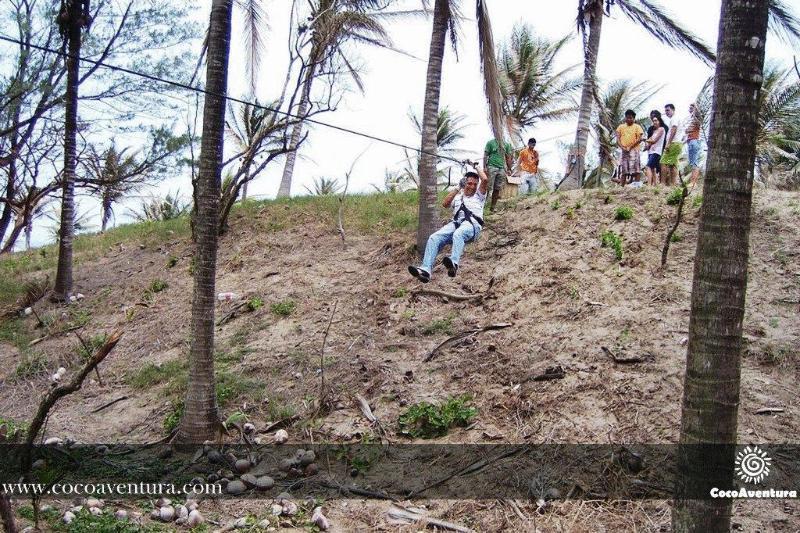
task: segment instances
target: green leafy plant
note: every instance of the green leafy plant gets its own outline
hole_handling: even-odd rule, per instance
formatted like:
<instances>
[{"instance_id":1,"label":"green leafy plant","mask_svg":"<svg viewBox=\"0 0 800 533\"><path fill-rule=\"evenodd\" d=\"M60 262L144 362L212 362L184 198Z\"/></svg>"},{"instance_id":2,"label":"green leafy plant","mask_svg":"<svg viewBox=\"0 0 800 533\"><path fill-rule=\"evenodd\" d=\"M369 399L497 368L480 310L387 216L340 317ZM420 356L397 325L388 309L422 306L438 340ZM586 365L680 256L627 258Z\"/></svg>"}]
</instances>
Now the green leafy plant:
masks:
<instances>
[{"instance_id":1,"label":"green leafy plant","mask_svg":"<svg viewBox=\"0 0 800 533\"><path fill-rule=\"evenodd\" d=\"M434 404L427 402L422 402L414 404L401 414L398 420L401 432L415 438L433 438L446 435L451 427L468 425L477 413L477 409L469 405L471 398L468 394L456 397L451 397L441 404Z\"/></svg>"},{"instance_id":2,"label":"green leafy plant","mask_svg":"<svg viewBox=\"0 0 800 533\"><path fill-rule=\"evenodd\" d=\"M401 298L405 297L408 293L408 289L407 289L403 287L398 287L392 292L391 296L394 298Z\"/></svg>"},{"instance_id":3,"label":"green leafy plant","mask_svg":"<svg viewBox=\"0 0 800 533\"><path fill-rule=\"evenodd\" d=\"M666 199L666 204L668 205L675 206L679 205L681 199L683 194L681 187L673 187L670 191Z\"/></svg>"},{"instance_id":4,"label":"green leafy plant","mask_svg":"<svg viewBox=\"0 0 800 533\"><path fill-rule=\"evenodd\" d=\"M296 307L296 303L291 299L287 299L280 302L275 303L270 306L270 309L272 313L278 316L285 317L291 315L295 311Z\"/></svg>"},{"instance_id":5,"label":"green leafy plant","mask_svg":"<svg viewBox=\"0 0 800 533\"><path fill-rule=\"evenodd\" d=\"M247 302L246 308L247 306L248 311L252 312L257 310L261 308L264 304L263 300L259 297L251 297Z\"/></svg>"},{"instance_id":6,"label":"green leafy plant","mask_svg":"<svg viewBox=\"0 0 800 533\"><path fill-rule=\"evenodd\" d=\"M163 427L167 433L172 433L178 426L184 414L185 407L184 403L181 399L180 401L173 401L171 409L167 414L163 422Z\"/></svg>"},{"instance_id":7,"label":"green leafy plant","mask_svg":"<svg viewBox=\"0 0 800 533\"><path fill-rule=\"evenodd\" d=\"M698 208L702 205L703 201L703 196L699 194L693 198L692 205L693 208Z\"/></svg>"},{"instance_id":8,"label":"green leafy plant","mask_svg":"<svg viewBox=\"0 0 800 533\"><path fill-rule=\"evenodd\" d=\"M452 334L453 317L448 317L440 319L435 319L423 327L421 331L423 335L445 334L449 335Z\"/></svg>"},{"instance_id":9,"label":"green leafy plant","mask_svg":"<svg viewBox=\"0 0 800 533\"><path fill-rule=\"evenodd\" d=\"M556 198L550 205L551 209L553 210L557 210L561 207L561 203L560 198Z\"/></svg>"},{"instance_id":10,"label":"green leafy plant","mask_svg":"<svg viewBox=\"0 0 800 533\"><path fill-rule=\"evenodd\" d=\"M624 254L622 237L611 230L606 230L601 236L601 243L603 247L611 247L615 252L616 259L620 261L623 259Z\"/></svg>"},{"instance_id":11,"label":"green leafy plant","mask_svg":"<svg viewBox=\"0 0 800 533\"><path fill-rule=\"evenodd\" d=\"M683 240L683 235L679 233L675 232L677 233L672 234L671 239L670 237L671 242L682 242Z\"/></svg>"},{"instance_id":12,"label":"green leafy plant","mask_svg":"<svg viewBox=\"0 0 800 533\"><path fill-rule=\"evenodd\" d=\"M160 279L156 279L152 281L152 282L148 290L153 293L157 293L162 291L169 287L166 281Z\"/></svg>"},{"instance_id":13,"label":"green leafy plant","mask_svg":"<svg viewBox=\"0 0 800 533\"><path fill-rule=\"evenodd\" d=\"M27 424L21 423L11 419L0 417L0 442L10 442L22 437L27 429Z\"/></svg>"},{"instance_id":14,"label":"green leafy plant","mask_svg":"<svg viewBox=\"0 0 800 533\"><path fill-rule=\"evenodd\" d=\"M166 266L168 268L172 268L176 266L179 260L179 258L175 256L170 256L167 261Z\"/></svg>"},{"instance_id":15,"label":"green leafy plant","mask_svg":"<svg viewBox=\"0 0 800 533\"><path fill-rule=\"evenodd\" d=\"M630 206L623 205L616 208L615 213L615 220L619 220L621 221L625 220L629 220L633 217L634 211Z\"/></svg>"}]
</instances>

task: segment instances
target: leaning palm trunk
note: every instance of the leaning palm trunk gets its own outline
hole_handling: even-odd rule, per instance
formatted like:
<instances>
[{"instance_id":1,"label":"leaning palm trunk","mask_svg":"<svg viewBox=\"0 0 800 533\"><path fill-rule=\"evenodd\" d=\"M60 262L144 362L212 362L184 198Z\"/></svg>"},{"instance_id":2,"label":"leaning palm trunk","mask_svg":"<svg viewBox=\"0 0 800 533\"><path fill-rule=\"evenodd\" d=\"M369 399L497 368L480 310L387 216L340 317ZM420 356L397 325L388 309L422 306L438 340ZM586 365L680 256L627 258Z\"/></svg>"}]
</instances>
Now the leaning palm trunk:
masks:
<instances>
[{"instance_id":1,"label":"leaning palm trunk","mask_svg":"<svg viewBox=\"0 0 800 533\"><path fill-rule=\"evenodd\" d=\"M503 99L497 65L497 59L489 15L485 0L477 0L476 10L479 39L479 49L481 57L481 66L483 74L484 90L489 109L490 124L501 156L505 157L504 127L505 119L503 111Z\"/></svg>"},{"instance_id":2,"label":"leaning palm trunk","mask_svg":"<svg viewBox=\"0 0 800 533\"><path fill-rule=\"evenodd\" d=\"M753 177L758 119L758 106L765 53L769 0L723 0L722 5L708 155L703 204L696 252L680 442L685 445L716 443L732 445L701 449L695 445L683 450L679 463L684 489L696 488L705 478L721 488L731 487L733 481L739 400L742 329L747 282L749 239ZM728 532L730 527L731 499L684 500L675 501L672 519L674 532Z\"/></svg>"},{"instance_id":3,"label":"leaning palm trunk","mask_svg":"<svg viewBox=\"0 0 800 533\"><path fill-rule=\"evenodd\" d=\"M421 151L418 170L419 178L419 202L417 242L418 253L422 256L429 237L437 229L438 220L436 164L437 160L437 124L443 60L449 15L449 0L435 0L434 14L427 72L421 143Z\"/></svg>"},{"instance_id":4,"label":"leaning palm trunk","mask_svg":"<svg viewBox=\"0 0 800 533\"><path fill-rule=\"evenodd\" d=\"M596 70L599 51L603 17L602 2L596 2L593 6L587 9L586 14L590 17L588 34L584 54L584 75L576 136L569 162L567 174L559 188L563 190L575 189L581 187L585 170L585 157L588 143L590 128L590 122L596 91Z\"/></svg>"},{"instance_id":5,"label":"leaning palm trunk","mask_svg":"<svg viewBox=\"0 0 800 533\"><path fill-rule=\"evenodd\" d=\"M69 55L66 60L67 80L65 99L64 152L64 167L62 187L62 199L59 241L59 252L56 277L52 299L58 301L68 301L73 285L73 246L75 210L74 205L74 192L76 161L77 115L78 99L79 71L79 58L81 47L81 27L79 23L71 22L69 29L69 44L68 49Z\"/></svg>"},{"instance_id":6,"label":"leaning palm trunk","mask_svg":"<svg viewBox=\"0 0 800 533\"><path fill-rule=\"evenodd\" d=\"M195 218L194 285L191 325L191 344L189 360L189 373L184 415L177 437L180 442L198 443L212 439L219 425L215 391L214 362L214 318L216 262L221 169L224 141L228 62L231 33L232 0L213 0L209 33L207 77L206 84L208 91L205 101L199 171L195 192L196 204Z\"/></svg>"},{"instance_id":7,"label":"leaning palm trunk","mask_svg":"<svg viewBox=\"0 0 800 533\"><path fill-rule=\"evenodd\" d=\"M301 140L303 124L302 119L308 113L310 98L310 94L316 68L316 62L312 59L309 65L299 103L297 116L301 119L294 126L291 133L289 146L290 150L287 154L285 165L277 196L280 198L289 197L291 193L291 187L294 167L297 155L297 148Z\"/></svg>"}]
</instances>

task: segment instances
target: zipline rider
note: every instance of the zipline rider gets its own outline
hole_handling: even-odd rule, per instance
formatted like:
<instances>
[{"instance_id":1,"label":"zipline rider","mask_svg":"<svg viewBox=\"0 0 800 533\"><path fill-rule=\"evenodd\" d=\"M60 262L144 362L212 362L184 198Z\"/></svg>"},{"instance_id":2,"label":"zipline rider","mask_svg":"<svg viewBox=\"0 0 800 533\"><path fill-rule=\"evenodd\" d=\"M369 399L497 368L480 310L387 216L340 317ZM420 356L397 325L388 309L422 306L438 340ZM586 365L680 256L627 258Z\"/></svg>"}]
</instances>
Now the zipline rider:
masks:
<instances>
[{"instance_id":1,"label":"zipline rider","mask_svg":"<svg viewBox=\"0 0 800 533\"><path fill-rule=\"evenodd\" d=\"M452 244L451 255L443 258L442 262L450 277L455 277L458 269L460 259L466 244L477 239L484 224L483 217L484 207L487 197L489 178L483 169L478 168L477 163L468 162L476 170L467 172L459 187L449 192L442 204L445 208L453 207L453 217L451 221L428 238L422 265L420 267L408 266L409 272L423 283L430 281L434 263L438 254L446 244Z\"/></svg>"}]
</instances>

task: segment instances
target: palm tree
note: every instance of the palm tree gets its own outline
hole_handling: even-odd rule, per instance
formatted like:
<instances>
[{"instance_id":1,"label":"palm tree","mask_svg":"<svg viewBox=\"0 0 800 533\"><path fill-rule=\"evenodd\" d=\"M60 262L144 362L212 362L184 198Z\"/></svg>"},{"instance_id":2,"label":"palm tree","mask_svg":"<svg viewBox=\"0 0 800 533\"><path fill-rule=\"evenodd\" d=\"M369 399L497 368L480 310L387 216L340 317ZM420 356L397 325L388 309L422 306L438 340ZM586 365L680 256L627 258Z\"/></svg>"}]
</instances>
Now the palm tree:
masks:
<instances>
[{"instance_id":1,"label":"palm tree","mask_svg":"<svg viewBox=\"0 0 800 533\"><path fill-rule=\"evenodd\" d=\"M775 170L790 169L798 164L800 149L800 88L800 81L794 80L795 74L793 70L782 67L775 63L768 62L764 67L763 78L758 104L758 131L756 139L756 164L757 174L760 179L766 181ZM713 78L710 78L698 95L697 102L702 121L704 133L708 131L710 124L713 89Z\"/></svg>"},{"instance_id":2,"label":"palm tree","mask_svg":"<svg viewBox=\"0 0 800 533\"><path fill-rule=\"evenodd\" d=\"M62 49L68 49L66 63L67 79L65 97L64 154L64 167L62 183L61 232L59 243L59 253L56 277L52 298L56 301L68 301L73 287L72 259L75 215L74 196L76 161L78 91L80 70L79 58L81 50L81 36L83 28L88 28L91 22L90 0L62 0L57 20L62 40Z\"/></svg>"},{"instance_id":3,"label":"palm tree","mask_svg":"<svg viewBox=\"0 0 800 533\"><path fill-rule=\"evenodd\" d=\"M449 179L445 182L443 178L450 175L453 165L439 167L446 160L461 159L466 157L467 152L456 145L465 137L464 131L467 127L465 115L452 111L447 107L443 107L438 113L436 123L436 139L437 153L443 157L437 157L436 166L436 176L437 184L449 185ZM415 186L419 187L419 172L420 153L409 154L408 150L404 150L406 164L399 175L405 183L413 182ZM410 112L409 117L417 133L421 136L423 127L420 119L415 113Z\"/></svg>"},{"instance_id":4,"label":"palm tree","mask_svg":"<svg viewBox=\"0 0 800 533\"><path fill-rule=\"evenodd\" d=\"M313 84L319 73L337 63L343 65L345 70L352 76L357 86L363 90L363 84L357 71L345 52L345 45L349 42L393 49L388 35L381 21L383 13L379 13L386 5L386 0L312 0L308 26L301 26L300 31L312 33L310 39L311 44L307 60L301 68L303 86L295 114L301 118L307 115L310 104L310 97ZM296 159L296 149L301 141L303 122L298 122L292 130L287 157L277 196L282 197L290 196L294 166Z\"/></svg>"},{"instance_id":5,"label":"palm tree","mask_svg":"<svg viewBox=\"0 0 800 533\"><path fill-rule=\"evenodd\" d=\"M609 174L613 173L615 159L614 154L617 147L615 135L616 128L624 121L624 114L627 109L640 109L661 89L647 82L635 83L629 79L619 79L610 83L600 94L598 108L592 121L592 128L598 147L598 165L587 177L586 186L598 186L602 184L603 174ZM648 116L639 116L637 122L647 131L646 123Z\"/></svg>"},{"instance_id":6,"label":"palm tree","mask_svg":"<svg viewBox=\"0 0 800 533\"><path fill-rule=\"evenodd\" d=\"M576 112L577 108L573 95L581 83L581 79L570 75L577 65L571 66L556 73L554 65L558 55L570 40L569 36L553 41L535 35L533 29L527 25L519 25L514 28L509 43L501 47L498 53L498 63L504 113L512 123L511 131L518 140L522 140L521 130L535 126L540 121L564 119Z\"/></svg>"},{"instance_id":7,"label":"palm tree","mask_svg":"<svg viewBox=\"0 0 800 533\"><path fill-rule=\"evenodd\" d=\"M195 191L195 220L194 283L191 325L191 342L187 391L183 418L178 430L177 439L181 442L199 443L212 439L220 426L215 393L214 360L214 324L215 282L221 171L224 145L228 63L231 34L232 0L213 0L208 35L208 62L206 72L206 85L208 92L205 98L199 171Z\"/></svg>"},{"instance_id":8,"label":"palm tree","mask_svg":"<svg viewBox=\"0 0 800 533\"><path fill-rule=\"evenodd\" d=\"M342 186L336 178L330 178L321 177L314 179L313 188L305 187L309 194L317 196L327 196L336 194L340 192L342 188Z\"/></svg>"},{"instance_id":9,"label":"palm tree","mask_svg":"<svg viewBox=\"0 0 800 533\"><path fill-rule=\"evenodd\" d=\"M712 64L715 59L713 51L695 36L675 22L675 18L652 0L578 0L578 10L577 25L583 39L584 49L584 68L583 83L573 155L571 160L568 174L560 188L565 189L573 189L582 186L585 169L585 157L590 130L590 122L594 103L597 99L596 74L597 59L599 54L603 18L609 15L613 5L631 21L644 29L661 42L671 47L686 50L702 60Z\"/></svg>"},{"instance_id":10,"label":"palm tree","mask_svg":"<svg viewBox=\"0 0 800 533\"><path fill-rule=\"evenodd\" d=\"M443 61L446 37L449 33L454 52L457 48L459 21L461 17L458 0L435 0L423 112L421 147L419 163L419 207L417 241L417 250L421 254L424 250L428 238L438 227L437 149L437 125ZM502 149L504 137L504 125L503 100L491 24L485 0L476 0L476 16L481 64L485 94L488 102L490 122L494 136Z\"/></svg>"},{"instance_id":11,"label":"palm tree","mask_svg":"<svg viewBox=\"0 0 800 533\"><path fill-rule=\"evenodd\" d=\"M770 0L722 0L718 58L716 70L707 171L695 259L686 371L684 385L680 442L678 492L683 495L674 502L672 518L673 530L678 533L695 531L726 532L730 530L731 499L687 499L692 497L707 498L710 487L729 487L733 482L736 451L743 321L746 295L753 177L758 129L758 100L764 63Z\"/></svg>"}]
</instances>

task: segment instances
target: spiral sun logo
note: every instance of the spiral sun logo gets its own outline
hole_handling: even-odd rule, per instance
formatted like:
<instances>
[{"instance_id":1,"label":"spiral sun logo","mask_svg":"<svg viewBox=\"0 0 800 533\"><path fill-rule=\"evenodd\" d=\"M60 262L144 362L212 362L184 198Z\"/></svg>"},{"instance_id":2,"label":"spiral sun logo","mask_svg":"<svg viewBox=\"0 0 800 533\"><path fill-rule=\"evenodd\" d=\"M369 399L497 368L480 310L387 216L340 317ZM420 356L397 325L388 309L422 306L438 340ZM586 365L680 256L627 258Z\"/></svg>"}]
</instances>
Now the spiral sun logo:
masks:
<instances>
[{"instance_id":1,"label":"spiral sun logo","mask_svg":"<svg viewBox=\"0 0 800 533\"><path fill-rule=\"evenodd\" d=\"M747 446L744 450L740 451L737 455L735 462L736 467L735 471L740 478L747 483L759 483L769 475L771 462L771 458L757 446Z\"/></svg>"}]
</instances>

